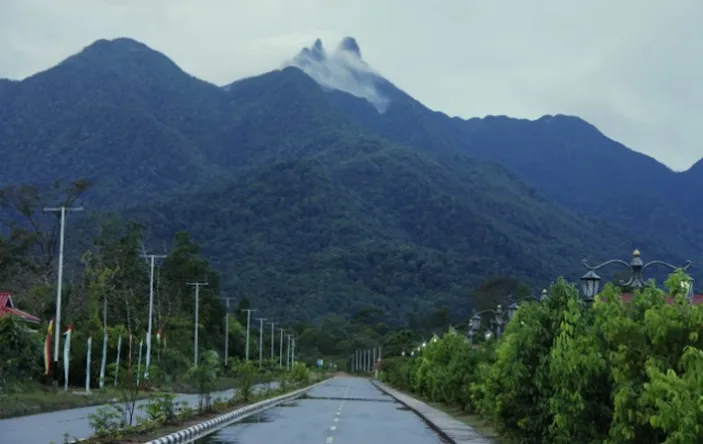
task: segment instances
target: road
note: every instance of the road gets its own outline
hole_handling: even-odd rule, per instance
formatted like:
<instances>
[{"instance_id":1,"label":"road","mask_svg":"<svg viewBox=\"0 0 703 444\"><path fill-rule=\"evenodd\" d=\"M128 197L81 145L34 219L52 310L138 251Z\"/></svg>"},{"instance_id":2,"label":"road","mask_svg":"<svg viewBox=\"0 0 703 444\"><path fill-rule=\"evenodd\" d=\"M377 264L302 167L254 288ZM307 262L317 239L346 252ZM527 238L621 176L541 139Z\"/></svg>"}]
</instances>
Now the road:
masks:
<instances>
[{"instance_id":1,"label":"road","mask_svg":"<svg viewBox=\"0 0 703 444\"><path fill-rule=\"evenodd\" d=\"M0 444L48 444L52 442L61 443L64 439L64 434L68 433L71 438L83 438L91 436L93 432L89 420L88 415L97 411L102 406L91 406L82 408L63 410L0 420ZM176 396L176 402L187 402L192 407L197 407L199 395L190 395L182 394ZM235 394L233 389L225 391L213 393L213 398L218 397L228 398ZM136 407L135 412L136 417L145 417L144 413ZM137 406L148 404L147 400L137 401ZM261 390L266 386L257 386L254 390Z\"/></svg>"},{"instance_id":2,"label":"road","mask_svg":"<svg viewBox=\"0 0 703 444\"><path fill-rule=\"evenodd\" d=\"M337 377L308 391L308 396L269 410L261 414L223 429L196 442L198 444L355 444L432 444L445 443L419 417L377 389L367 379L351 377Z\"/></svg>"}]
</instances>

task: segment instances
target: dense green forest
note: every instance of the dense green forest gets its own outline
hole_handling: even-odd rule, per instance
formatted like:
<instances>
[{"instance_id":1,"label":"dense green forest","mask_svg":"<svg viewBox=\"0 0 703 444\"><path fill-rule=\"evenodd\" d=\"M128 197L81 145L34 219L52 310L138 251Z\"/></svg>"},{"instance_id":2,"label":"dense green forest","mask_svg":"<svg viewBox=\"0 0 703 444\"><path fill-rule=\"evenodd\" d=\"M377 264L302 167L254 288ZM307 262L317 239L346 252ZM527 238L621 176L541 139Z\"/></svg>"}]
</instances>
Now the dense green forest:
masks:
<instances>
[{"instance_id":1,"label":"dense green forest","mask_svg":"<svg viewBox=\"0 0 703 444\"><path fill-rule=\"evenodd\" d=\"M230 299L229 356L242 359L245 350L246 308L257 308L256 315L265 317L296 338L297 356L303 362L313 363L320 358L343 359L356 348L377 345L392 329L391 315L373 304L361 306L347 316L321 315L314 324L304 317L296 317L296 310L274 310L273 306L252 303L244 291L223 295L220 274L201 253L201 248L186 231L179 231L167 242L166 257L157 260L154 275L153 332L161 331L178 349L184 360L193 355L194 289L188 284L195 281L208 282L199 293L199 348L224 351L226 297ZM139 223L113 218L103 221L89 245L79 253L66 247L63 283L61 330L73 325L75 341L80 344L108 326L113 349L118 336L131 332L141 339L147 330L150 269L145 253L161 253L149 250L144 228ZM32 187L0 189L0 204L8 216L2 219L6 234L0 237L0 290L11 292L16 306L42 319L42 329L55 316L57 257L57 244L60 226L56 213L42 211L49 199L66 206L75 206L91 185L80 180L71 184L56 183L51 192L43 193ZM437 307L432 310L410 313L404 322L416 329L415 335L445 327L456 320L449 317L447 307ZM259 335L258 322L252 322L250 344L253 356L257 356ZM263 332L265 356L270 356L270 325L265 323ZM67 216L67 225L78 223L74 213ZM275 330L276 352L278 356L279 331ZM75 353L81 355L80 346L76 346Z\"/></svg>"}]
</instances>

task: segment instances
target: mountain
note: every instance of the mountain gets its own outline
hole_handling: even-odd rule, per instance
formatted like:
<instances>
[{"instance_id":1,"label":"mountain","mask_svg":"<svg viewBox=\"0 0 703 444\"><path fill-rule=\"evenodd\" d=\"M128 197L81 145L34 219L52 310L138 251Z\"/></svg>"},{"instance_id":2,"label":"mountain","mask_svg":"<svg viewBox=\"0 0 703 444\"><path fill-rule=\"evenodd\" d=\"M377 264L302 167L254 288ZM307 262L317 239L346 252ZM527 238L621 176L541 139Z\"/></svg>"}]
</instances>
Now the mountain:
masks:
<instances>
[{"instance_id":1,"label":"mountain","mask_svg":"<svg viewBox=\"0 0 703 444\"><path fill-rule=\"evenodd\" d=\"M314 79L326 78L322 85L333 85L336 81L320 73L353 72L339 75L339 87L330 90L330 102L353 121L393 141L435 153L458 152L501 162L542 193L549 199L574 211L622 225L643 237L663 240L674 249L693 259L703 259L697 246L703 242L703 231L699 224L703 211L696 203L703 193L703 167L700 162L687 172L677 173L650 157L632 150L606 137L593 126L577 117L560 115L542 117L534 121L498 116L467 119L451 118L443 113L432 111L360 62L355 64L341 63L334 57L324 57L325 52L312 63L294 62ZM385 108L380 112L374 101L351 95L348 79L362 75L367 94L384 98ZM309 57L313 50L304 50L297 59ZM313 46L323 48L320 41Z\"/></svg>"},{"instance_id":2,"label":"mountain","mask_svg":"<svg viewBox=\"0 0 703 444\"><path fill-rule=\"evenodd\" d=\"M677 262L685 258L678 244L593 216L573 202L561 201L543 189L549 175L533 187L519 168L508 168L504 158L488 159L486 153L510 143L542 172L533 152L544 145L571 149L606 139L573 117L545 118L535 122L501 118L459 120L429 110L368 67L355 40L348 38L329 54L320 41L302 51L279 70L218 87L188 75L165 56L132 39L99 40L57 66L18 82L0 82L0 185L52 182L56 179L88 178L97 182L85 205L96 212L111 211L146 223L155 241L170 239L176 230L188 229L221 272L225 291L232 295L246 295L275 315L313 319L327 313L347 314L370 303L383 307L390 318L444 304L457 313L469 313L471 290L493 276L513 275L539 288L562 273L577 279L582 257L606 258L625 255L637 246L649 255ZM592 164L567 163L562 155L560 169L549 174L601 177L591 171Z\"/></svg>"},{"instance_id":3,"label":"mountain","mask_svg":"<svg viewBox=\"0 0 703 444\"><path fill-rule=\"evenodd\" d=\"M566 272L578 276L580 256L589 250L612 254L633 249L624 231L565 213L562 209L543 200L502 166L458 155L452 164L438 164L415 150L386 143L360 140L356 144L367 148L349 155L347 146L340 144L338 158L347 157L344 161L331 163L317 157L278 162L250 170L217 188L158 207L136 208L127 213L133 218L148 222L153 236L162 239L181 229L192 231L215 267L223 271L224 287L232 294L247 294L271 316L313 319L327 313L355 313L370 302L383 309L390 323L411 312L424 312L438 306L450 306L457 320L469 314L472 303L466 295L489 277L509 274L541 287L554 277ZM645 251L667 253L648 241L641 244Z\"/></svg>"}]
</instances>

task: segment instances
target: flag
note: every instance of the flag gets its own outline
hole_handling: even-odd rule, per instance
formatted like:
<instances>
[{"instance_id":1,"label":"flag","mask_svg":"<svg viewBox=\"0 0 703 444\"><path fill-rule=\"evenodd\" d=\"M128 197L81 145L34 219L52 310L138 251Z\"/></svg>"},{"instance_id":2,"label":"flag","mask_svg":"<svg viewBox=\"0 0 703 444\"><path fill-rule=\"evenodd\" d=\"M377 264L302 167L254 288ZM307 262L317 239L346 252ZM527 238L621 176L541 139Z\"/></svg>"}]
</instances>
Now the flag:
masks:
<instances>
[{"instance_id":1,"label":"flag","mask_svg":"<svg viewBox=\"0 0 703 444\"><path fill-rule=\"evenodd\" d=\"M51 353L51 344L53 333L54 324L54 320L52 319L49 324L45 341L44 352L45 371L45 375L49 375L50 371Z\"/></svg>"},{"instance_id":2,"label":"flag","mask_svg":"<svg viewBox=\"0 0 703 444\"><path fill-rule=\"evenodd\" d=\"M129 334L128 349L128 368L131 369L132 359L132 352L133 336L131 332L131 330Z\"/></svg>"},{"instance_id":3,"label":"flag","mask_svg":"<svg viewBox=\"0 0 703 444\"><path fill-rule=\"evenodd\" d=\"M89 337L87 341L86 350L86 366L85 385L86 393L90 392L91 363L92 343L92 337Z\"/></svg>"},{"instance_id":4,"label":"flag","mask_svg":"<svg viewBox=\"0 0 703 444\"><path fill-rule=\"evenodd\" d=\"M117 351L115 369L114 382L114 386L116 387L118 383L118 375L120 364L121 347L122 343L122 338L121 333L118 338L117 347Z\"/></svg>"},{"instance_id":5,"label":"flag","mask_svg":"<svg viewBox=\"0 0 703 444\"><path fill-rule=\"evenodd\" d=\"M102 389L104 388L105 373L106 369L107 359L108 335L108 331L107 328L104 328L103 335L102 353L101 360L99 382L99 388Z\"/></svg>"},{"instance_id":6,"label":"flag","mask_svg":"<svg viewBox=\"0 0 703 444\"><path fill-rule=\"evenodd\" d=\"M68 382L70 358L70 346L72 329L72 325L69 324L64 334L65 335L64 350L63 349L64 354L63 358L64 364L64 374L65 382L64 387L66 392L68 389Z\"/></svg>"}]
</instances>

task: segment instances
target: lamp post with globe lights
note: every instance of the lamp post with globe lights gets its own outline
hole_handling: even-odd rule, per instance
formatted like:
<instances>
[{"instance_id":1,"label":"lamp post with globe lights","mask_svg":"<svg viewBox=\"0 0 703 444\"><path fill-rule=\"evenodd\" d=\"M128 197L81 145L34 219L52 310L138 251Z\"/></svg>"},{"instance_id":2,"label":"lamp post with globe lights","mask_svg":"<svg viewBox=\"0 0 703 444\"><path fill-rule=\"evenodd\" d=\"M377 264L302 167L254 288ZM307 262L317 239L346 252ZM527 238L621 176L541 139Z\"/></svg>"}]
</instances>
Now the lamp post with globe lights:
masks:
<instances>
[{"instance_id":1,"label":"lamp post with globe lights","mask_svg":"<svg viewBox=\"0 0 703 444\"><path fill-rule=\"evenodd\" d=\"M520 299L516 300L512 296L508 296L508 300L511 302L507 309L507 313L508 321L512 319L519 308L520 304L525 301L531 299L538 302L541 302L548 298L548 293L546 289L543 289L539 296L529 295Z\"/></svg>"},{"instance_id":2,"label":"lamp post with globe lights","mask_svg":"<svg viewBox=\"0 0 703 444\"><path fill-rule=\"evenodd\" d=\"M502 329L505 322L504 317L505 313L502 308L502 305L498 305L495 311L490 309L479 312L473 311L473 314L469 322L469 329L468 333L470 344L473 345L473 341L475 336L482 327L482 320L481 315L487 313L493 313L494 317L491 321L492 326L495 325L496 329L495 333L496 337L500 337L502 333ZM488 335L485 339L489 339Z\"/></svg>"},{"instance_id":3,"label":"lamp post with globe lights","mask_svg":"<svg viewBox=\"0 0 703 444\"><path fill-rule=\"evenodd\" d=\"M691 266L692 262L688 261L680 268L666 262L657 260L644 263L640 256L640 251L636 249L633 253L633 257L630 263L619 259L612 259L595 266L588 265L587 260L583 258L582 265L589 270L580 278L582 297L585 302L590 304L594 301L599 290L601 277L595 271L599 269L611 264L618 264L628 268L630 272L630 278L626 281L620 281L620 286L640 289L646 286L646 282L643 279L642 274L644 270L653 265L659 265L668 268L673 271L680 269L685 271ZM692 283L688 283L686 290L690 301L692 300L693 288Z\"/></svg>"}]
</instances>

